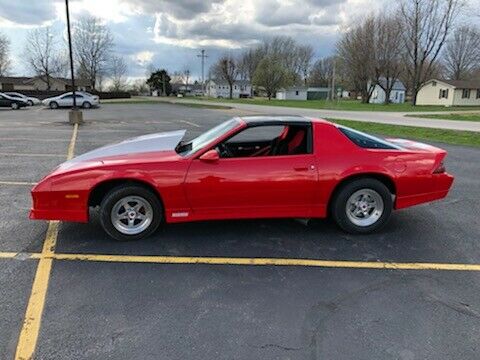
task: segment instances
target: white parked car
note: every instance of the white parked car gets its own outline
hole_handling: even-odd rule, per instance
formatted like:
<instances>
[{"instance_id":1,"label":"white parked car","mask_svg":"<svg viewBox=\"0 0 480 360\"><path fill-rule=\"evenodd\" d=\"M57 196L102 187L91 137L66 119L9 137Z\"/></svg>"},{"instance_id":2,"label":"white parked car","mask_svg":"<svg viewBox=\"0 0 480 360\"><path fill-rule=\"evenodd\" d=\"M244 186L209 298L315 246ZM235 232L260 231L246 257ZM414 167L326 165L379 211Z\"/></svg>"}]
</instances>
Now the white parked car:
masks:
<instances>
[{"instance_id":1,"label":"white parked car","mask_svg":"<svg viewBox=\"0 0 480 360\"><path fill-rule=\"evenodd\" d=\"M20 93L16 92L5 92L5 94L13 98L19 99L25 101L30 106L37 105L41 103L41 100L37 98L33 97L30 97Z\"/></svg>"},{"instance_id":2,"label":"white parked car","mask_svg":"<svg viewBox=\"0 0 480 360\"><path fill-rule=\"evenodd\" d=\"M45 99L41 102L46 106L54 109L61 107L73 107L73 92L69 92L58 96ZM87 109L99 105L99 97L85 92L77 91L75 95L76 99L76 105Z\"/></svg>"}]
</instances>

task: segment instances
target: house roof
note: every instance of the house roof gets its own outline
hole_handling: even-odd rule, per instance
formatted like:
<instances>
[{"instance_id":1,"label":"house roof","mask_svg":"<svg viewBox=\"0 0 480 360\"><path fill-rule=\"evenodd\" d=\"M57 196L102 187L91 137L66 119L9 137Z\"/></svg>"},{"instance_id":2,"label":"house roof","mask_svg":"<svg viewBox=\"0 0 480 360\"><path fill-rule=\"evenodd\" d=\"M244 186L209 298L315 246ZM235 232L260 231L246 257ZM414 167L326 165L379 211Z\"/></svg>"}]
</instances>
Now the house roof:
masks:
<instances>
[{"instance_id":1,"label":"house roof","mask_svg":"<svg viewBox=\"0 0 480 360\"><path fill-rule=\"evenodd\" d=\"M75 85L78 86L86 86L90 85L90 82L88 80L80 78L75 78ZM52 77L53 80L59 81L64 83L65 84L71 84L71 80L70 78L56 77ZM30 83L41 77L33 77L31 78L27 78L28 80L24 82L26 83Z\"/></svg>"},{"instance_id":2,"label":"house roof","mask_svg":"<svg viewBox=\"0 0 480 360\"><path fill-rule=\"evenodd\" d=\"M250 84L250 81L246 80L235 80L234 85L247 86L251 85ZM208 81L213 82L216 84L223 85L228 85L228 82L224 80L220 79L211 79Z\"/></svg>"},{"instance_id":3,"label":"house roof","mask_svg":"<svg viewBox=\"0 0 480 360\"><path fill-rule=\"evenodd\" d=\"M405 91L406 89L404 85L401 81L397 79L394 83L392 89L392 90L396 90ZM386 87L386 83L387 81L385 77L380 77L379 79L379 83L384 87Z\"/></svg>"},{"instance_id":4,"label":"house roof","mask_svg":"<svg viewBox=\"0 0 480 360\"><path fill-rule=\"evenodd\" d=\"M456 88L467 89L479 89L480 87L480 80L456 80L436 79L432 79L429 81L437 81L445 83L452 86Z\"/></svg>"},{"instance_id":5,"label":"house roof","mask_svg":"<svg viewBox=\"0 0 480 360\"><path fill-rule=\"evenodd\" d=\"M28 84L36 80L39 77L0 77L0 83L4 83L16 85L21 85ZM75 79L75 82L77 86L86 86L91 85L89 81L85 79ZM52 77L52 79L62 82L66 84L70 84L72 79L60 77Z\"/></svg>"},{"instance_id":6,"label":"house roof","mask_svg":"<svg viewBox=\"0 0 480 360\"><path fill-rule=\"evenodd\" d=\"M26 83L26 82L32 78L28 77L10 77L6 76L4 77L0 77L0 83L5 83L17 85L22 85Z\"/></svg>"}]
</instances>

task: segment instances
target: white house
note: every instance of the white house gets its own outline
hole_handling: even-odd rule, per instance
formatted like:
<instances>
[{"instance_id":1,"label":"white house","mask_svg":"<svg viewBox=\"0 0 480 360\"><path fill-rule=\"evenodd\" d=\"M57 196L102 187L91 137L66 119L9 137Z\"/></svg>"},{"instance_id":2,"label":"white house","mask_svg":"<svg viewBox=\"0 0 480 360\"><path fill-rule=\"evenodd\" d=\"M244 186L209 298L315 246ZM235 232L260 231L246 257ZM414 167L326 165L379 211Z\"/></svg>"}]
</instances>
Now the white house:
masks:
<instances>
[{"instance_id":1,"label":"white house","mask_svg":"<svg viewBox=\"0 0 480 360\"><path fill-rule=\"evenodd\" d=\"M433 105L456 106L480 106L480 80L449 80L431 79L424 84L420 89L417 95L416 105Z\"/></svg>"},{"instance_id":2,"label":"white house","mask_svg":"<svg viewBox=\"0 0 480 360\"><path fill-rule=\"evenodd\" d=\"M404 85L400 80L396 80L393 85L392 89L390 93L389 102L392 103L404 103L405 97L406 89ZM369 101L370 103L381 104L385 103L386 94L380 85L376 84ZM386 78L380 78L379 81L383 87L386 87ZM370 82L367 86L370 87Z\"/></svg>"},{"instance_id":3,"label":"white house","mask_svg":"<svg viewBox=\"0 0 480 360\"><path fill-rule=\"evenodd\" d=\"M276 94L276 99L281 100L307 100L307 90L309 90L305 87L292 87L288 88L283 88L277 91Z\"/></svg>"},{"instance_id":4,"label":"white house","mask_svg":"<svg viewBox=\"0 0 480 360\"><path fill-rule=\"evenodd\" d=\"M230 86L226 81L217 79L212 79L207 82L206 87L208 97L221 98L229 98L230 94ZM251 96L251 85L249 81L243 80L236 80L233 85L232 92L232 98L246 98Z\"/></svg>"},{"instance_id":5,"label":"white house","mask_svg":"<svg viewBox=\"0 0 480 360\"><path fill-rule=\"evenodd\" d=\"M322 87L291 87L287 88L282 88L276 92L276 99L283 100L312 100L325 99L329 96L331 89Z\"/></svg>"}]
</instances>

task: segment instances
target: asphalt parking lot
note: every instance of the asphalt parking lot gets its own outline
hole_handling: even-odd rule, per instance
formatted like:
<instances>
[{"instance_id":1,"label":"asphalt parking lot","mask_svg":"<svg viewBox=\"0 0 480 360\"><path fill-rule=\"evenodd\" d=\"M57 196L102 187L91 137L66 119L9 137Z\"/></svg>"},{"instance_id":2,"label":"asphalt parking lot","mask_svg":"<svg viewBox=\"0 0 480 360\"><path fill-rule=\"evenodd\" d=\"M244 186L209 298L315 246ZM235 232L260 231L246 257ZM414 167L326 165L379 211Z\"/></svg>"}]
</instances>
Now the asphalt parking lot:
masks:
<instances>
[{"instance_id":1,"label":"asphalt parking lot","mask_svg":"<svg viewBox=\"0 0 480 360\"><path fill-rule=\"evenodd\" d=\"M166 225L151 238L140 242L118 243L105 236L95 216L91 224L62 223L54 225L28 219L31 186L58 164L72 151L77 155L105 144L148 133L184 129L193 137L225 119L240 114L238 110L210 110L167 104L105 104L101 108L84 111L85 122L74 135L72 126L66 124L67 111L30 108L17 111L0 110L0 198L3 209L0 224L0 359L12 359L35 348L35 359L451 359L478 359L480 342L480 149L437 144L450 152L445 166L456 178L452 191L446 200L396 212L383 231L367 236L355 236L342 233L329 221L313 221L307 226L296 220L229 221ZM39 267L52 265L47 277L39 279ZM42 302L42 293L32 293L32 283L35 289L49 289Z\"/></svg>"}]
</instances>

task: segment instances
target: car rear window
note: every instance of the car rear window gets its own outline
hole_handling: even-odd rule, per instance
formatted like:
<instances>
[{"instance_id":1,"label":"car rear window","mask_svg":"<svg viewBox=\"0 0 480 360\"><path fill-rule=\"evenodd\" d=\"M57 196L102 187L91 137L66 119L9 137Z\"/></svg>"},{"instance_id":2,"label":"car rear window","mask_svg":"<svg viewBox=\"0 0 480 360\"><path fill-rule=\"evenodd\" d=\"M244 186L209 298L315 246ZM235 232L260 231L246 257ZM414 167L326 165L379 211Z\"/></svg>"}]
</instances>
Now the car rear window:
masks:
<instances>
[{"instance_id":1,"label":"car rear window","mask_svg":"<svg viewBox=\"0 0 480 360\"><path fill-rule=\"evenodd\" d=\"M388 149L399 150L402 148L394 144L390 143L385 140L376 137L347 127L339 126L338 129L354 143L359 146L363 148L376 149Z\"/></svg>"}]
</instances>

